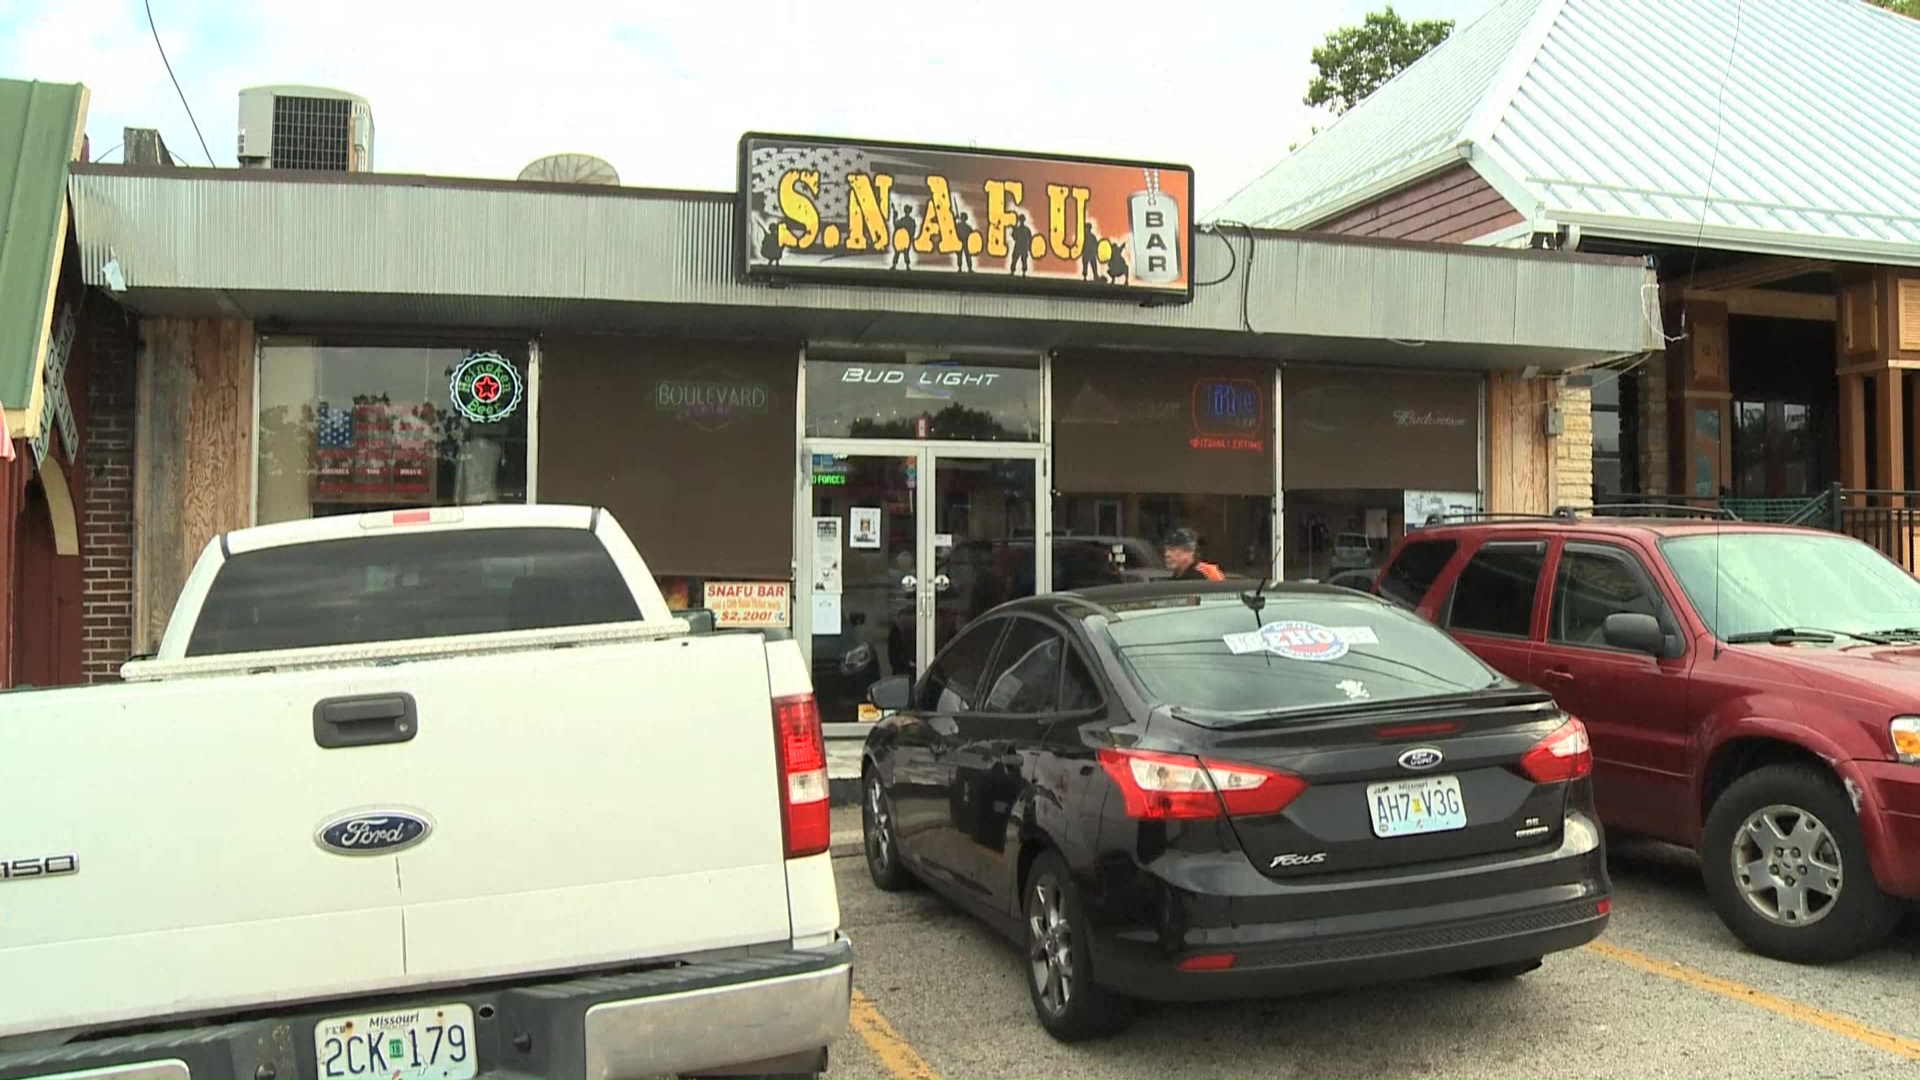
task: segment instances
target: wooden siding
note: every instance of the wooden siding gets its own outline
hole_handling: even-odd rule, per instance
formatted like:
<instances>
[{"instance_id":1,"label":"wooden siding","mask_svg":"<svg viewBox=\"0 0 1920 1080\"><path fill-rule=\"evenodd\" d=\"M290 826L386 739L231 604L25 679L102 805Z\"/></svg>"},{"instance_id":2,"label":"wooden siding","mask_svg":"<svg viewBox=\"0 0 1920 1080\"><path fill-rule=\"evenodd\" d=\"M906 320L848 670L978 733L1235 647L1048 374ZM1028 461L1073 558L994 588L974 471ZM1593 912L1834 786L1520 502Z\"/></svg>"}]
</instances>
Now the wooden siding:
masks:
<instances>
[{"instance_id":1,"label":"wooden siding","mask_svg":"<svg viewBox=\"0 0 1920 1080\"><path fill-rule=\"evenodd\" d=\"M1520 223L1525 219L1469 165L1463 164L1417 182L1315 227L1315 231L1393 239L1461 243Z\"/></svg>"},{"instance_id":2,"label":"wooden siding","mask_svg":"<svg viewBox=\"0 0 1920 1080\"><path fill-rule=\"evenodd\" d=\"M247 526L251 521L253 398L255 338L252 323L217 320L149 319L142 328L147 350L140 367L136 403L136 600L135 651L156 647L176 598L203 546L218 533Z\"/></svg>"}]
</instances>

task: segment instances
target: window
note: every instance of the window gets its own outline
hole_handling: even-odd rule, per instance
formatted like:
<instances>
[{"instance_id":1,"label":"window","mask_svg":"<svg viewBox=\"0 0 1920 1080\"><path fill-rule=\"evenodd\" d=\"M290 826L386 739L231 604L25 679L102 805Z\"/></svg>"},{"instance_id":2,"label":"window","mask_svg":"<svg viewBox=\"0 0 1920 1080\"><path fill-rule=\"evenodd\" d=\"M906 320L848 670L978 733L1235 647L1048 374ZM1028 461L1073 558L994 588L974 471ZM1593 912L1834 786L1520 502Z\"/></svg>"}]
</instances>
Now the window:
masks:
<instances>
[{"instance_id":1,"label":"window","mask_svg":"<svg viewBox=\"0 0 1920 1080\"><path fill-rule=\"evenodd\" d=\"M1129 494L1106 497L1061 494L1054 499L1054 589L1066 590L1159 579L1166 576L1162 542L1175 528L1191 528L1198 537L1197 557L1233 576L1259 580L1272 573L1271 543L1273 499L1269 496ZM1120 531L1115 533L1095 531L1112 524L1111 508L1120 507Z\"/></svg>"},{"instance_id":2,"label":"window","mask_svg":"<svg viewBox=\"0 0 1920 1080\"><path fill-rule=\"evenodd\" d=\"M892 350L838 350L811 348L805 368L808 437L923 439L1038 442L1041 437L1043 413L1040 365L1037 357L1007 354L973 354L927 358Z\"/></svg>"},{"instance_id":3,"label":"window","mask_svg":"<svg viewBox=\"0 0 1920 1080\"><path fill-rule=\"evenodd\" d=\"M974 709L982 678L1005 623L1002 618L974 626L961 634L932 663L920 689L918 706L921 711L946 713L963 712Z\"/></svg>"},{"instance_id":4,"label":"window","mask_svg":"<svg viewBox=\"0 0 1920 1080\"><path fill-rule=\"evenodd\" d=\"M329 339L280 337L263 340L260 351L257 521L262 523L399 508L527 501L527 352L523 343L422 344L363 344ZM456 374L464 377L456 395Z\"/></svg>"},{"instance_id":5,"label":"window","mask_svg":"<svg viewBox=\"0 0 1920 1080\"><path fill-rule=\"evenodd\" d=\"M186 655L202 656L632 621L641 617L630 590L598 539L585 529L500 528L361 537L237 553L220 569L194 627Z\"/></svg>"},{"instance_id":6,"label":"window","mask_svg":"<svg viewBox=\"0 0 1920 1080\"><path fill-rule=\"evenodd\" d=\"M1462 571L1453 591L1447 623L1451 630L1527 638L1530 634L1535 596L1544 561L1545 544L1488 544L1479 549Z\"/></svg>"},{"instance_id":7,"label":"window","mask_svg":"<svg viewBox=\"0 0 1920 1080\"><path fill-rule=\"evenodd\" d=\"M1632 557L1623 552L1568 547L1562 554L1556 578L1549 628L1550 641L1586 647L1605 647L1604 624L1607 617L1617 613L1637 613L1663 617L1664 611Z\"/></svg>"},{"instance_id":8,"label":"window","mask_svg":"<svg viewBox=\"0 0 1920 1080\"><path fill-rule=\"evenodd\" d=\"M1728 531L1721 535L1699 534L1662 540L1661 548L1695 610L1721 639L1785 627L1803 627L1854 633L1920 626L1920 582L1875 549L1853 538L1823 533L1752 532Z\"/></svg>"},{"instance_id":9,"label":"window","mask_svg":"<svg viewBox=\"0 0 1920 1080\"><path fill-rule=\"evenodd\" d=\"M1076 650L1067 648L1062 673L1060 708L1063 713L1073 713L1094 709L1102 703L1103 696L1094 677Z\"/></svg>"},{"instance_id":10,"label":"window","mask_svg":"<svg viewBox=\"0 0 1920 1080\"><path fill-rule=\"evenodd\" d=\"M1606 371L1593 376L1591 387L1591 414L1594 498L1598 501L1634 491L1637 471L1637 449L1633 440L1634 412L1637 408L1637 375Z\"/></svg>"},{"instance_id":11,"label":"window","mask_svg":"<svg viewBox=\"0 0 1920 1080\"><path fill-rule=\"evenodd\" d=\"M1412 541L1403 547L1378 583L1379 594L1411 608L1418 607L1457 550L1457 542L1449 540Z\"/></svg>"},{"instance_id":12,"label":"window","mask_svg":"<svg viewBox=\"0 0 1920 1080\"><path fill-rule=\"evenodd\" d=\"M1385 703L1469 692L1512 684L1439 629L1410 612L1357 595L1347 599L1273 593L1257 617L1234 596L1175 607L1152 601L1116 606L1105 628L1125 669L1148 700L1225 721L1343 706L1356 702Z\"/></svg>"},{"instance_id":13,"label":"window","mask_svg":"<svg viewBox=\"0 0 1920 1080\"><path fill-rule=\"evenodd\" d=\"M1015 619L1010 626L983 699L980 711L1018 715L1038 715L1053 712L1059 679L1064 642L1059 635L1041 623L1031 619Z\"/></svg>"}]
</instances>

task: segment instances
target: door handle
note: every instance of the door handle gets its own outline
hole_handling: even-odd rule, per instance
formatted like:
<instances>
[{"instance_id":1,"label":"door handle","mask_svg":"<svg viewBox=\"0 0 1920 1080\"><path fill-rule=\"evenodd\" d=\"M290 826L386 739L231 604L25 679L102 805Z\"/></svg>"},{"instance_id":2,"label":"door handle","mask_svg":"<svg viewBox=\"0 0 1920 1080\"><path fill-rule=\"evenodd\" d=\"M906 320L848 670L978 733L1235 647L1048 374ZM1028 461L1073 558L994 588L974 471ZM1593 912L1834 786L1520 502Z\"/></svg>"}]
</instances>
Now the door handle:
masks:
<instances>
[{"instance_id":1,"label":"door handle","mask_svg":"<svg viewBox=\"0 0 1920 1080\"><path fill-rule=\"evenodd\" d=\"M407 742L413 739L418 729L416 703L409 693L395 693L332 698L319 701L313 709L313 729L315 742L323 749L347 748Z\"/></svg>"},{"instance_id":2,"label":"door handle","mask_svg":"<svg viewBox=\"0 0 1920 1080\"><path fill-rule=\"evenodd\" d=\"M1543 674L1543 681L1562 684L1569 683L1575 678L1572 672L1561 668L1549 668Z\"/></svg>"}]
</instances>

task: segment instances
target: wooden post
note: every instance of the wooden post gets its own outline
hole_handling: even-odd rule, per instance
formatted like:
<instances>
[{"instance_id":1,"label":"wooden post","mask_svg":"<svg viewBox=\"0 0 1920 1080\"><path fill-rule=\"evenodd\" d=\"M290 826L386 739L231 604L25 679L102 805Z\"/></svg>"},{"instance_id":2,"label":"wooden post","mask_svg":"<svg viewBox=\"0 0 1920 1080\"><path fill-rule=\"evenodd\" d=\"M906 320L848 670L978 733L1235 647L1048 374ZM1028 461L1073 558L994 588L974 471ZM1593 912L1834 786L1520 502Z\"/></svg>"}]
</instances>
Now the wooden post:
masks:
<instances>
[{"instance_id":1,"label":"wooden post","mask_svg":"<svg viewBox=\"0 0 1920 1080\"><path fill-rule=\"evenodd\" d=\"M1668 373L1674 436L1669 451L1675 455L1674 474L1678 482L1676 494L1696 498L1717 498L1726 484L1731 438L1729 411L1731 396L1728 374L1728 311L1725 303L1690 299L1686 304L1686 336L1668 356L1678 361Z\"/></svg>"},{"instance_id":2,"label":"wooden post","mask_svg":"<svg viewBox=\"0 0 1920 1080\"><path fill-rule=\"evenodd\" d=\"M1865 375L1846 373L1838 376L1840 396L1839 405L1841 487L1849 489L1865 489L1868 485L1868 448L1866 436Z\"/></svg>"},{"instance_id":3,"label":"wooden post","mask_svg":"<svg viewBox=\"0 0 1920 1080\"><path fill-rule=\"evenodd\" d=\"M1875 372L1876 440L1875 458L1878 466L1879 486L1892 491L1904 491L1906 478L1904 469L1905 447L1903 431L1903 417L1906 410L1902 382L1903 371L1889 366ZM1900 505L1904 502L1896 498L1893 504Z\"/></svg>"}]
</instances>

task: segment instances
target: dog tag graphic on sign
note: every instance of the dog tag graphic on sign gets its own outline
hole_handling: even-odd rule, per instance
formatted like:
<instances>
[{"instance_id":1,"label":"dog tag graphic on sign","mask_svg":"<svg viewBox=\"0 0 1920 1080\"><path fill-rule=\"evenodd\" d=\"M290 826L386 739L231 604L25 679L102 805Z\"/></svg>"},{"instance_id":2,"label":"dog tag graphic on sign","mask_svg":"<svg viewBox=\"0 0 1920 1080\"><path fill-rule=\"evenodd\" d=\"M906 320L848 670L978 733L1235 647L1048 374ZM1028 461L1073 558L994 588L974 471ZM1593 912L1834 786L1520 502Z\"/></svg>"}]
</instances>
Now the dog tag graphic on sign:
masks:
<instances>
[{"instance_id":1,"label":"dog tag graphic on sign","mask_svg":"<svg viewBox=\"0 0 1920 1080\"><path fill-rule=\"evenodd\" d=\"M1132 275L1139 282L1151 284L1171 284L1181 277L1179 241L1181 209L1170 195L1159 189L1157 172L1148 172L1148 190L1130 195Z\"/></svg>"}]
</instances>

